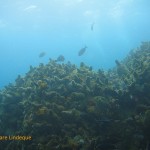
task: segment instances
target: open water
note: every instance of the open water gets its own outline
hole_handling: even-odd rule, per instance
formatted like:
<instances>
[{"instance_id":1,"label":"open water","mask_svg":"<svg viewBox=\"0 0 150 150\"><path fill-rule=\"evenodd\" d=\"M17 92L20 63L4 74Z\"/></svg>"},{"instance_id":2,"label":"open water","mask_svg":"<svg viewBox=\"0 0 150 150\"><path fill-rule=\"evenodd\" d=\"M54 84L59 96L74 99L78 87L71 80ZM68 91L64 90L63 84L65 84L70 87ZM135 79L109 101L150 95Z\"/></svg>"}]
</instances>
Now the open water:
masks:
<instances>
[{"instance_id":1,"label":"open water","mask_svg":"<svg viewBox=\"0 0 150 150\"><path fill-rule=\"evenodd\" d=\"M149 20L150 12L150 0L81 0L12 0L1 0L0 3L0 88L2 88L9 83L13 83L19 74L24 75L29 69L29 65L37 66L41 63L47 63L50 58L56 59L61 53L65 58L65 62L70 61L75 64L79 65L82 61L96 69L100 68L107 69L111 68L115 66L115 59L122 60L128 53L131 49L140 45L141 41L148 41L150 38L150 18ZM88 46L85 52L82 56L78 56L78 51L85 46ZM39 58L41 51L46 53L45 57Z\"/></svg>"}]
</instances>

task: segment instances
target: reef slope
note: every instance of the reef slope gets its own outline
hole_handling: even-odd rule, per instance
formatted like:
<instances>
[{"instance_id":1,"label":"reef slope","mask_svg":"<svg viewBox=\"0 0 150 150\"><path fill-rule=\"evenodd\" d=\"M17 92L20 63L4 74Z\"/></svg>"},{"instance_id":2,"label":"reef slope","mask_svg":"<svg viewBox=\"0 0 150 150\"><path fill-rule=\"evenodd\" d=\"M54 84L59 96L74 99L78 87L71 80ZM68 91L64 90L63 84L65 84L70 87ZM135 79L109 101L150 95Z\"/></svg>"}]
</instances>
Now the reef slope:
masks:
<instances>
[{"instance_id":1,"label":"reef slope","mask_svg":"<svg viewBox=\"0 0 150 150\"><path fill-rule=\"evenodd\" d=\"M65 63L59 63L54 60L50 59L46 65L41 64L37 67L30 66L30 69L24 77L19 75L14 84L10 84L0 91L0 136L31 136L32 140L0 140L0 149L7 150L50 150L48 149L55 150L147 150L150 146L150 63L150 42L143 42L140 47L133 49L125 59L120 62L116 59L116 67L107 71L100 69L96 71L82 62L79 67L69 62Z\"/></svg>"}]
</instances>

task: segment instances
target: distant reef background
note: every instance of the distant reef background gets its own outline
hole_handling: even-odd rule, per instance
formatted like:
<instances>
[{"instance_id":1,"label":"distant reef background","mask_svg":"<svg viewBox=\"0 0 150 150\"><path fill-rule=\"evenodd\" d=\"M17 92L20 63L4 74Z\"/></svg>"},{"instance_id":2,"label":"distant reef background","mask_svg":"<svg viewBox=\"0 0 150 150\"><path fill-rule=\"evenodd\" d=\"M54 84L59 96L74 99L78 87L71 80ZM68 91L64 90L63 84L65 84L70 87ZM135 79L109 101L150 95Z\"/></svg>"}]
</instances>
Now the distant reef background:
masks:
<instances>
[{"instance_id":1,"label":"distant reef background","mask_svg":"<svg viewBox=\"0 0 150 150\"><path fill-rule=\"evenodd\" d=\"M79 67L78 67L70 62L64 63L59 63L52 59L45 65L41 63L38 67L34 67L30 66L30 69L25 76L18 76L14 84L10 84L0 91L0 136L30 136L33 138L27 141L19 140L0 140L0 149L7 150L91 150L150 150L150 66L150 42L143 42L139 47L132 50L124 60L120 61L116 60L116 67L106 71L100 69L96 71L82 62Z\"/></svg>"}]
</instances>

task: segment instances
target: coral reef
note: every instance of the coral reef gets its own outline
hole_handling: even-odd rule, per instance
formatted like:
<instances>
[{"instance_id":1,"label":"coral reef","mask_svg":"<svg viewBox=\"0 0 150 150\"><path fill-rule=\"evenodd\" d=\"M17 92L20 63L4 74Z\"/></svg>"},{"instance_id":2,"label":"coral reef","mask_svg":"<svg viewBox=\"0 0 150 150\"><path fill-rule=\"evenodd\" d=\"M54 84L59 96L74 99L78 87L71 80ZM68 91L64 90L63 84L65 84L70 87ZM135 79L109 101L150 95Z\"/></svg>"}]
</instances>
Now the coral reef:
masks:
<instances>
[{"instance_id":1,"label":"coral reef","mask_svg":"<svg viewBox=\"0 0 150 150\"><path fill-rule=\"evenodd\" d=\"M96 71L82 62L79 67L78 67L70 62L65 63L50 59L48 63L44 65L42 63L37 67L30 66L30 69L25 76L18 76L14 84L10 84L0 91L0 135L8 135L12 136L19 135L32 136L32 141L16 141L12 140L4 141L0 141L0 149L7 150L25 149L32 150L116 150L147 150L150 146L150 91L150 42L142 42L141 46L135 49L133 49L125 59L121 61L116 60L116 67L113 68L107 71L100 69Z\"/></svg>"}]
</instances>

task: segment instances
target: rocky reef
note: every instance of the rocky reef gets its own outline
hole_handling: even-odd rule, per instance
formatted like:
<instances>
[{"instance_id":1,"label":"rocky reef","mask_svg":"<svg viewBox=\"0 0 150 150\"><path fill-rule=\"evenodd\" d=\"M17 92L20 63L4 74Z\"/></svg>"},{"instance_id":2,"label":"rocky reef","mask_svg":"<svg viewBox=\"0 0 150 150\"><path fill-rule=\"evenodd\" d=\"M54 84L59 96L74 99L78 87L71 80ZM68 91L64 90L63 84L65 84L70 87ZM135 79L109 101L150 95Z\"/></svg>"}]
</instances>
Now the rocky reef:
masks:
<instances>
[{"instance_id":1,"label":"rocky reef","mask_svg":"<svg viewBox=\"0 0 150 150\"><path fill-rule=\"evenodd\" d=\"M116 67L107 71L101 69L97 70L93 70L92 67L88 66L82 62L79 67L69 62L66 63L58 62L52 59L45 65L41 63L38 67L34 67L30 66L30 69L25 76L18 76L14 84L10 84L0 91L0 134L1 138L0 145L0 149L7 150L91 150L146 150L150 149L150 65L150 42L142 42L141 46L135 49L133 49L125 59L121 61L116 60ZM3 136L31 136L31 140L2 140Z\"/></svg>"}]
</instances>

